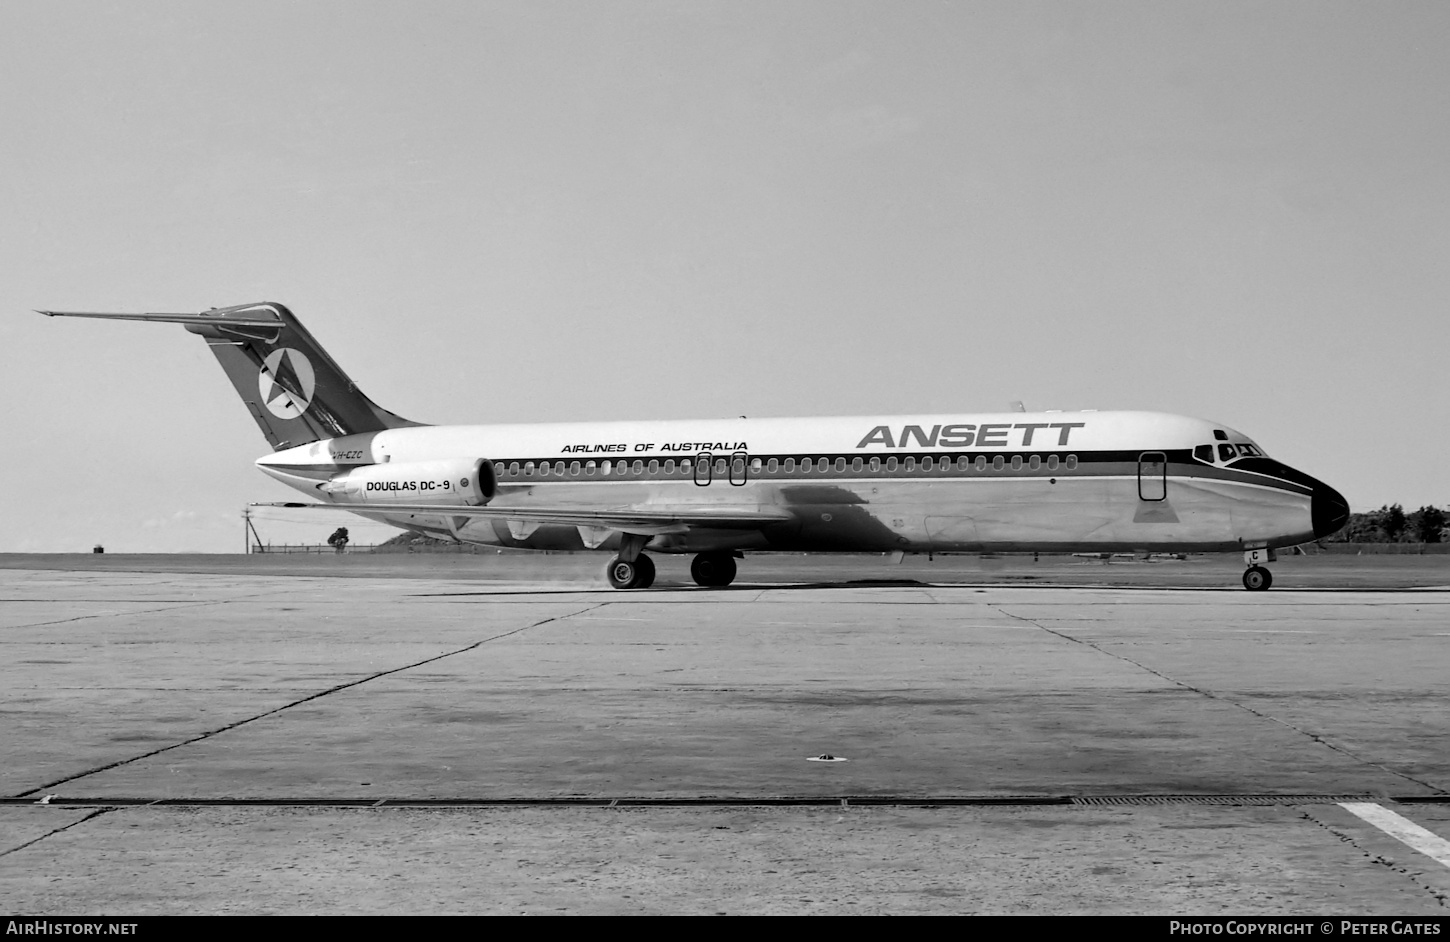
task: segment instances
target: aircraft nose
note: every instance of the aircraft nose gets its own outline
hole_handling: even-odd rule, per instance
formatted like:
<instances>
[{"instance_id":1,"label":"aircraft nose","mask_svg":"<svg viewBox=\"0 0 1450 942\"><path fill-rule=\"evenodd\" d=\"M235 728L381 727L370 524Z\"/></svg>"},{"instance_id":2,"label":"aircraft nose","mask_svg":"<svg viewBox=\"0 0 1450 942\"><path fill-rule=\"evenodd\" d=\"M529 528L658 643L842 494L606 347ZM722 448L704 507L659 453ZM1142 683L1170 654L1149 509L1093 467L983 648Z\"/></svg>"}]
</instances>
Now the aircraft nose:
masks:
<instances>
[{"instance_id":1,"label":"aircraft nose","mask_svg":"<svg viewBox=\"0 0 1450 942\"><path fill-rule=\"evenodd\" d=\"M1311 503L1311 516L1313 529L1316 539L1326 537L1336 532L1344 526L1350 515L1349 507L1341 494L1332 488L1322 483L1316 482L1312 492Z\"/></svg>"}]
</instances>

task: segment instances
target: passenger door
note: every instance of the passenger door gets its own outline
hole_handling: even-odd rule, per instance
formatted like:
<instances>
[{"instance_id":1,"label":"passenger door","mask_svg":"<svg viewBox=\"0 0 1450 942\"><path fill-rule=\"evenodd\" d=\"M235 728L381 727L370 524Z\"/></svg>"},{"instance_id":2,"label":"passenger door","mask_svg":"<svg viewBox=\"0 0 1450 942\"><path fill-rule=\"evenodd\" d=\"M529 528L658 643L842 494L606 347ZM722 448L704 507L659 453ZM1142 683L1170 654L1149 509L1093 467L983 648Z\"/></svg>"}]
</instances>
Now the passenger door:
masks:
<instances>
[{"instance_id":1,"label":"passenger door","mask_svg":"<svg viewBox=\"0 0 1450 942\"><path fill-rule=\"evenodd\" d=\"M1166 454L1161 452L1147 452L1141 454L1138 463L1138 491L1140 499L1146 501L1161 501L1166 499Z\"/></svg>"}]
</instances>

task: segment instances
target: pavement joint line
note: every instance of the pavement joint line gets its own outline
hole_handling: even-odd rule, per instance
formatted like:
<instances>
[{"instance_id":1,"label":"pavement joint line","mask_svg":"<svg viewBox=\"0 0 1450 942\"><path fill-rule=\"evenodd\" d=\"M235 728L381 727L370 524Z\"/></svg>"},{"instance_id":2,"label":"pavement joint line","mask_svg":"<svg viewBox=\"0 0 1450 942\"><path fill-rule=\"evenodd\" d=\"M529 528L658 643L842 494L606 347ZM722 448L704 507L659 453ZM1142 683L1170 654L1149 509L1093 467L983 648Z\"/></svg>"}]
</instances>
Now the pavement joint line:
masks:
<instances>
[{"instance_id":1,"label":"pavement joint line","mask_svg":"<svg viewBox=\"0 0 1450 942\"><path fill-rule=\"evenodd\" d=\"M117 809L113 807L108 806L99 808L93 812L75 821L52 830L38 837L8 849L0 850L0 858L34 845L52 836L92 820Z\"/></svg>"},{"instance_id":2,"label":"pavement joint line","mask_svg":"<svg viewBox=\"0 0 1450 942\"><path fill-rule=\"evenodd\" d=\"M1405 780L1442 795L1447 795L1446 790L1429 782L1362 757L1351 751L1328 740L1320 735L1300 728L1288 722L1224 695L1177 679L1145 665L1125 655L1108 650L1090 641L1081 639L1041 624L1036 620L1013 614L999 605L993 605L996 609L1011 618L1029 623L1063 640L1082 645L1105 655L1132 665L1164 681L1207 698L1219 701L1306 737L1312 741L1363 765L1378 769L1388 774Z\"/></svg>"},{"instance_id":3,"label":"pavement joint line","mask_svg":"<svg viewBox=\"0 0 1450 942\"><path fill-rule=\"evenodd\" d=\"M142 609L123 611L104 611L49 621L8 626L6 630L12 630L66 624L83 620L113 616L123 617L175 611L195 607L218 605L254 597L249 595L231 598L168 605L162 608Z\"/></svg>"},{"instance_id":4,"label":"pavement joint line","mask_svg":"<svg viewBox=\"0 0 1450 942\"><path fill-rule=\"evenodd\" d=\"M152 799L111 796L91 797L52 797L43 805L52 808L190 808L213 807L250 808L283 808L287 807L396 809L417 808L637 807L891 807L1126 807L1199 806L1242 807L1323 805L1365 802L1376 796L1334 794L1114 795L1021 795L916 796L894 795L698 796L591 796L452 798L367 797L331 798L301 796L270 798L227 798L179 797ZM43 803L29 798L0 798L0 807L35 807Z\"/></svg>"},{"instance_id":5,"label":"pavement joint line","mask_svg":"<svg viewBox=\"0 0 1450 942\"><path fill-rule=\"evenodd\" d=\"M1376 865L1384 866L1406 878L1435 899L1440 906L1446 906L1446 897L1443 891L1435 886L1428 884L1417 874L1398 862L1364 846L1341 826L1323 820L1313 813L1313 809L1305 809L1300 812L1302 818L1327 831L1337 839L1353 848Z\"/></svg>"},{"instance_id":6,"label":"pavement joint line","mask_svg":"<svg viewBox=\"0 0 1450 942\"><path fill-rule=\"evenodd\" d=\"M612 600L606 600L568 614L552 616L478 641L458 649L441 653L418 661L368 675L364 677L331 687L264 712L153 750L60 778L19 793L14 798L23 798L56 786L136 762L175 749L208 739L323 697L379 679L474 650L485 644L568 618L611 604Z\"/></svg>"},{"instance_id":7,"label":"pavement joint line","mask_svg":"<svg viewBox=\"0 0 1450 942\"><path fill-rule=\"evenodd\" d=\"M1403 843L1450 869L1450 842L1408 819L1374 802L1339 802L1341 807Z\"/></svg>"}]
</instances>

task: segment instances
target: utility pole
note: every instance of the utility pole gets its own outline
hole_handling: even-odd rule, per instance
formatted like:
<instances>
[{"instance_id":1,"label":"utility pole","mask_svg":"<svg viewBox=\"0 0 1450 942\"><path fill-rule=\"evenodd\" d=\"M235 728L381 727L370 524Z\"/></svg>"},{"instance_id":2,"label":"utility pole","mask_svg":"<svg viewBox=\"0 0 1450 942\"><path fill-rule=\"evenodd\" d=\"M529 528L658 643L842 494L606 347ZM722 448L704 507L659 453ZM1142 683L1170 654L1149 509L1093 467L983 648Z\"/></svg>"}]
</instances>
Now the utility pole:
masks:
<instances>
[{"instance_id":1,"label":"utility pole","mask_svg":"<svg viewBox=\"0 0 1450 942\"><path fill-rule=\"evenodd\" d=\"M250 505L244 509L242 516L244 520L244 553L251 554L253 545L252 540L255 540L255 545L260 548L261 544L260 537L251 521L251 516Z\"/></svg>"}]
</instances>

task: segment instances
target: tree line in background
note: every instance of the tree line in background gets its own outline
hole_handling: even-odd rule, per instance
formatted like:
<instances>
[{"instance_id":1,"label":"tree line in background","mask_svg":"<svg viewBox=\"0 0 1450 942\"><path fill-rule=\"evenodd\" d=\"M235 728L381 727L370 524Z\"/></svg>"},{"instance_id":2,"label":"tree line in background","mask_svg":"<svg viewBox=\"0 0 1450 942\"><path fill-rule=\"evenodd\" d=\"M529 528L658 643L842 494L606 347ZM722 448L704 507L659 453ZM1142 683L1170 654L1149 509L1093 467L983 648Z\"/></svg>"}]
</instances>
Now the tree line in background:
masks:
<instances>
[{"instance_id":1,"label":"tree line in background","mask_svg":"<svg viewBox=\"0 0 1450 942\"><path fill-rule=\"evenodd\" d=\"M1364 513L1352 513L1347 523L1341 530L1321 542L1342 543L1433 543L1450 542L1450 529L1446 511L1431 505L1407 513L1399 503Z\"/></svg>"}]
</instances>

